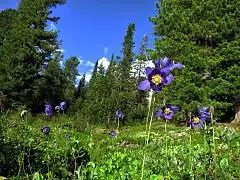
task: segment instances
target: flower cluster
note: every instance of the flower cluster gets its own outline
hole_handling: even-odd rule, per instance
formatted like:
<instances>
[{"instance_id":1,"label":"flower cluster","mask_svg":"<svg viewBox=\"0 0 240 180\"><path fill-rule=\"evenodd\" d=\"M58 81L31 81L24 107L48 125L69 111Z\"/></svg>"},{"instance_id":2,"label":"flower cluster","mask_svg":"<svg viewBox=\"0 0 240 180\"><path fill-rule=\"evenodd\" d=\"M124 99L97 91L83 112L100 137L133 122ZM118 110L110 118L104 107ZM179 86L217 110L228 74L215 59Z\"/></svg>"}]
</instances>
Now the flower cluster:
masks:
<instances>
[{"instance_id":1,"label":"flower cluster","mask_svg":"<svg viewBox=\"0 0 240 180\"><path fill-rule=\"evenodd\" d=\"M193 128L197 127L202 128L204 124L207 119L211 118L211 113L210 115L209 108L207 107L201 107L203 108L199 108L199 115L197 116L192 116L188 122L188 124L189 124L191 128Z\"/></svg>"},{"instance_id":2,"label":"flower cluster","mask_svg":"<svg viewBox=\"0 0 240 180\"><path fill-rule=\"evenodd\" d=\"M139 83L138 88L139 90L148 91L146 90L152 89L153 92L157 93L161 92L162 88L167 85L171 83L174 79L174 77L170 72L176 68L181 70L184 66L180 63L175 63L168 58L169 57L165 57L159 60L155 60L154 63L155 68L152 68L148 67L145 69L147 77L147 79ZM168 120L172 119L175 112L179 112L180 108L176 106L172 106L171 104L167 104L163 107L158 109L155 114L157 118L162 117L163 117Z\"/></svg>"},{"instance_id":3,"label":"flower cluster","mask_svg":"<svg viewBox=\"0 0 240 180\"><path fill-rule=\"evenodd\" d=\"M58 106L55 107L55 111L60 112L62 112L67 109L67 103L65 101L61 102ZM53 115L53 108L51 104L45 104L44 108L45 106L45 114L50 117Z\"/></svg>"}]
</instances>

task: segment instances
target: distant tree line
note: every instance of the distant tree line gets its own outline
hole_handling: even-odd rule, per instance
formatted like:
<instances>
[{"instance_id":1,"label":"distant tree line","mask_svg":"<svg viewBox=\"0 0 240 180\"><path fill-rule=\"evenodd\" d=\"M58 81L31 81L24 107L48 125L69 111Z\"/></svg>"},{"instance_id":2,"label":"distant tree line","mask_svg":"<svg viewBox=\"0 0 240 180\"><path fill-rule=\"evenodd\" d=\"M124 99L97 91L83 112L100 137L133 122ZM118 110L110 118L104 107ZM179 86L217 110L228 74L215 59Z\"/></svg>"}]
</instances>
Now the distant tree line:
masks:
<instances>
[{"instance_id":1,"label":"distant tree line","mask_svg":"<svg viewBox=\"0 0 240 180\"><path fill-rule=\"evenodd\" d=\"M52 17L50 8L66 3L64 0L53 0L49 1L37 0L22 0L17 10L9 9L0 12L0 107L1 112L19 107L26 107L34 113L42 113L44 104L48 103L54 106L63 100L68 101L71 113L78 113L84 119L92 123L111 123L117 108L121 108L129 122L145 119L147 112L147 101L148 93L137 90L137 85L143 78L144 62L150 59L154 60L167 56L171 59L186 65L183 70L173 72L175 78L172 84L164 88L162 92L157 94L156 107L161 105L164 100L181 107L181 111L176 117L177 121L185 120L188 116L188 112L195 110L198 106L205 105L214 107L214 116L224 122L234 119L239 122L240 100L240 27L239 15L240 4L238 0L228 1L222 0L160 1L156 4L157 14L149 20L153 23L153 32L155 36L154 49L147 49L148 37L144 36L138 53L134 54L133 49L135 45L134 39L135 27L134 23L129 24L122 43L121 57L112 55L110 64L107 70L97 60L89 83L85 83L85 73L79 74L77 68L80 63L76 56L66 59L62 68L59 61L63 61L63 54L58 50L62 42L58 38L58 31L46 30L47 22L57 22L59 17ZM77 75L82 75L77 88L74 87ZM133 77L133 67L136 73Z\"/></svg>"}]
</instances>

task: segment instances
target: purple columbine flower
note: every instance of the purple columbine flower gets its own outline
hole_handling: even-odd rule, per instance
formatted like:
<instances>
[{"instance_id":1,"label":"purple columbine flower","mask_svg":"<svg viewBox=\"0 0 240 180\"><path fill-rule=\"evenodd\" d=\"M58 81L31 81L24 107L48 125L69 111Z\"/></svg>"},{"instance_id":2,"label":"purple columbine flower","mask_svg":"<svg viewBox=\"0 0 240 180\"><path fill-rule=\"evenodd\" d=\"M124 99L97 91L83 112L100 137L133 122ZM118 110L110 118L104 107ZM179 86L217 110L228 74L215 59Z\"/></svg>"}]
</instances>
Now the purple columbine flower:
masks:
<instances>
[{"instance_id":1,"label":"purple columbine flower","mask_svg":"<svg viewBox=\"0 0 240 180\"><path fill-rule=\"evenodd\" d=\"M109 134L109 135L111 139L115 137L116 137L116 132L115 131L111 131Z\"/></svg>"},{"instance_id":2,"label":"purple columbine flower","mask_svg":"<svg viewBox=\"0 0 240 180\"><path fill-rule=\"evenodd\" d=\"M67 133L65 137L66 137L67 140L71 139L69 138L71 137L69 133Z\"/></svg>"},{"instance_id":3,"label":"purple columbine flower","mask_svg":"<svg viewBox=\"0 0 240 180\"><path fill-rule=\"evenodd\" d=\"M60 111L64 111L67 107L67 103L65 102L61 102L59 105L59 109Z\"/></svg>"},{"instance_id":4,"label":"purple columbine flower","mask_svg":"<svg viewBox=\"0 0 240 180\"><path fill-rule=\"evenodd\" d=\"M176 64L167 57L165 57L159 60L155 60L154 62L155 68L167 68L171 71L175 69L175 68L180 69L182 69L184 66L180 63L176 63Z\"/></svg>"},{"instance_id":5,"label":"purple columbine flower","mask_svg":"<svg viewBox=\"0 0 240 180\"><path fill-rule=\"evenodd\" d=\"M52 105L48 104L45 104L45 114L50 117L53 115L53 110Z\"/></svg>"},{"instance_id":6,"label":"purple columbine flower","mask_svg":"<svg viewBox=\"0 0 240 180\"><path fill-rule=\"evenodd\" d=\"M188 121L188 125L189 124L191 128L195 128L196 126L200 128L202 128L203 125L206 120L207 119L211 118L211 113L210 115L209 108L207 107L202 107L204 108L199 108L199 110L200 114L197 116L190 117L192 118Z\"/></svg>"},{"instance_id":7,"label":"purple columbine flower","mask_svg":"<svg viewBox=\"0 0 240 180\"><path fill-rule=\"evenodd\" d=\"M116 118L119 119L123 119L125 116L122 112L120 108L116 111Z\"/></svg>"},{"instance_id":8,"label":"purple columbine flower","mask_svg":"<svg viewBox=\"0 0 240 180\"><path fill-rule=\"evenodd\" d=\"M51 129L47 126L45 126L41 129L41 133L42 132L45 134L49 134L50 130Z\"/></svg>"},{"instance_id":9,"label":"purple columbine flower","mask_svg":"<svg viewBox=\"0 0 240 180\"><path fill-rule=\"evenodd\" d=\"M143 81L139 83L138 88L139 90L146 91L150 89L151 89L155 92L159 92L162 90L163 86L170 84L173 80L174 79L173 75L169 73L171 71L167 68L155 68L153 69L149 67L148 67L145 69L146 73L148 79Z\"/></svg>"},{"instance_id":10,"label":"purple columbine flower","mask_svg":"<svg viewBox=\"0 0 240 180\"><path fill-rule=\"evenodd\" d=\"M172 106L171 104L167 104L163 107L158 109L155 114L157 118L158 117L163 117L168 120L171 120L173 117L175 112L181 111L180 110L180 108L176 106Z\"/></svg>"}]
</instances>

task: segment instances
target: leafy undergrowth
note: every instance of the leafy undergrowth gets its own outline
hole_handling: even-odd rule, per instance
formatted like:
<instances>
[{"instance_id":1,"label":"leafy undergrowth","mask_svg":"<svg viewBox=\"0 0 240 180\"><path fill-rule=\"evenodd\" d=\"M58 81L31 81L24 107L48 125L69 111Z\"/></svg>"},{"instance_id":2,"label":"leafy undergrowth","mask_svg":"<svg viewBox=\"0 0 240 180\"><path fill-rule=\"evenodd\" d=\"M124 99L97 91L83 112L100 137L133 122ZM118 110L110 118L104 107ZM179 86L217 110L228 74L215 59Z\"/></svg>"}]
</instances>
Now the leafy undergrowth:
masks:
<instances>
[{"instance_id":1,"label":"leafy undergrowth","mask_svg":"<svg viewBox=\"0 0 240 180\"><path fill-rule=\"evenodd\" d=\"M63 115L50 120L43 117L28 117L23 121L17 115L1 117L1 136L0 144L1 148L0 161L0 175L14 179L107 179L111 180L122 179L141 179L142 171L144 179L239 179L240 169L240 133L238 127L234 127L220 126L215 129L213 137L211 127L205 131L197 130L193 130L186 127L177 127L169 123L165 132L164 123L157 120L153 122L149 142L145 145L146 132L145 134L146 125L144 123L121 127L115 138L109 138L109 132L114 129L101 126L92 126L79 130L76 122L82 121L76 117L70 117ZM50 134L45 134L41 132L41 128L46 125L50 126ZM145 159L143 171L142 170L142 164L144 155Z\"/></svg>"}]
</instances>

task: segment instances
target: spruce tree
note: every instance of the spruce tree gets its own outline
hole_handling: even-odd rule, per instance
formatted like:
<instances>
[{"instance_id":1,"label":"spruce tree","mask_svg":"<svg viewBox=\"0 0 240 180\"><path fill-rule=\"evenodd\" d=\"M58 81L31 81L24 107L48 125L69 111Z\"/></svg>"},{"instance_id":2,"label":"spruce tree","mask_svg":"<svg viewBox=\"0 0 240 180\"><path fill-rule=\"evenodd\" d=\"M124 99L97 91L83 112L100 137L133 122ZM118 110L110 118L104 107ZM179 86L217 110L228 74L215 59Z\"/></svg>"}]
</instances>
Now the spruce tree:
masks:
<instances>
[{"instance_id":1,"label":"spruce tree","mask_svg":"<svg viewBox=\"0 0 240 180\"><path fill-rule=\"evenodd\" d=\"M0 49L3 44L4 39L8 38L8 35L10 31L11 31L18 15L18 14L17 10L13 9L7 9L0 12L0 23L1 21L0 26Z\"/></svg>"},{"instance_id":2,"label":"spruce tree","mask_svg":"<svg viewBox=\"0 0 240 180\"><path fill-rule=\"evenodd\" d=\"M64 66L64 73L67 80L67 84L66 85L67 87L65 91L65 99L67 99L71 101L71 103L74 99L75 85L76 77L78 74L78 70L77 68L80 62L76 56L73 56L65 61Z\"/></svg>"},{"instance_id":3,"label":"spruce tree","mask_svg":"<svg viewBox=\"0 0 240 180\"><path fill-rule=\"evenodd\" d=\"M45 0L22 0L18 8L18 15L14 24L3 44L0 49L1 59L0 65L2 74L0 82L2 83L0 89L3 93L7 95L7 99L10 104L15 104L26 105L31 108L30 106L34 105L34 99L41 99L39 94L35 94L35 87L38 83L41 86L37 81L39 80L37 75L38 71L41 71L41 67L45 62L49 62L53 60L53 55L56 51L60 43L57 39L57 32L51 31L46 31L47 21L57 22L58 17L50 17L52 11L49 9L59 4L62 4L66 1L62 0L47 1Z\"/></svg>"},{"instance_id":4,"label":"spruce tree","mask_svg":"<svg viewBox=\"0 0 240 180\"><path fill-rule=\"evenodd\" d=\"M12 9L6 9L8 10L1 11L0 14L0 50L5 40L9 38L9 33L12 29L15 22L18 14L16 10ZM2 92L4 91L0 89L0 106L1 112L5 111L7 107L7 96L6 92ZM0 84L3 85L6 74L2 73L3 71L4 73L4 68L5 67L1 66L1 62L3 62L3 57L0 53Z\"/></svg>"},{"instance_id":5,"label":"spruce tree","mask_svg":"<svg viewBox=\"0 0 240 180\"><path fill-rule=\"evenodd\" d=\"M128 26L126 34L124 37L123 48L122 50L123 56L122 60L119 65L119 77L117 81L118 81L119 85L119 97L120 101L119 105L123 110L124 111L129 114L129 120L131 117L134 109L135 93L137 88L135 78L131 75L132 65L134 58L133 47L134 49L134 40L135 24L131 22Z\"/></svg>"},{"instance_id":6,"label":"spruce tree","mask_svg":"<svg viewBox=\"0 0 240 180\"><path fill-rule=\"evenodd\" d=\"M137 84L145 79L146 79L145 71L147 58L147 54L146 49L147 51L147 45L148 37L145 35L144 35L140 46L139 53L136 57L136 58L133 68L134 66L134 75L136 78L136 82ZM138 119L144 119L145 111L146 113L147 98L149 93L147 92L138 90L137 92L136 90L136 103L138 107L137 112L135 118Z\"/></svg>"},{"instance_id":7,"label":"spruce tree","mask_svg":"<svg viewBox=\"0 0 240 180\"><path fill-rule=\"evenodd\" d=\"M84 73L78 84L77 88L76 88L74 96L75 100L74 109L73 109L75 112L80 110L83 106L84 101L86 97L86 88L85 84L86 86L85 77L85 73Z\"/></svg>"},{"instance_id":8,"label":"spruce tree","mask_svg":"<svg viewBox=\"0 0 240 180\"><path fill-rule=\"evenodd\" d=\"M96 106L96 101L97 103L96 96L96 90L97 92L96 85L98 69L98 61L96 61L94 69L91 77L87 88L86 89L86 101L85 99L84 104L81 112L88 122L92 122L94 117L97 117L94 114ZM97 96L98 98L98 95Z\"/></svg>"},{"instance_id":9,"label":"spruce tree","mask_svg":"<svg viewBox=\"0 0 240 180\"><path fill-rule=\"evenodd\" d=\"M175 78L172 84L164 88L162 93L157 96L161 98L165 95L166 101L181 106L187 118L187 113L195 109L200 105L215 106L215 116L224 119L223 115L237 104L239 84L239 78L237 77L239 72L239 41L239 31L238 10L240 5L238 0L231 1L219 0L202 0L180 1L170 0L168 1L158 1L162 4L157 6L158 13L150 20L154 25L154 35L157 37L155 43L155 51L151 52L152 59L156 59L167 56L176 62L182 62L186 67L182 70L173 72ZM228 118L232 115L229 113Z\"/></svg>"},{"instance_id":10,"label":"spruce tree","mask_svg":"<svg viewBox=\"0 0 240 180\"><path fill-rule=\"evenodd\" d=\"M93 85L97 75L98 67L98 61L96 61L92 75L89 81L89 87L90 89Z\"/></svg>"},{"instance_id":11,"label":"spruce tree","mask_svg":"<svg viewBox=\"0 0 240 180\"><path fill-rule=\"evenodd\" d=\"M83 100L85 99L85 93L86 89L85 84L85 77L86 75L85 72L79 82L75 92L75 99L78 99L79 98Z\"/></svg>"},{"instance_id":12,"label":"spruce tree","mask_svg":"<svg viewBox=\"0 0 240 180\"><path fill-rule=\"evenodd\" d=\"M117 64L114 55L114 53L111 58L109 66L106 73L105 84L105 89L106 94L105 95L104 104L106 105L105 114L105 119L107 119L108 125L114 118L114 117L117 107L118 109L118 104L120 100L118 95L119 93L117 90L118 85L117 78L117 73L116 75L117 69Z\"/></svg>"}]
</instances>

